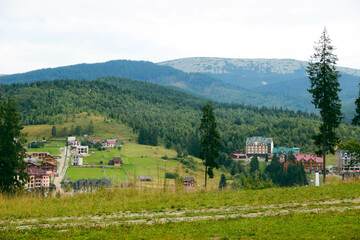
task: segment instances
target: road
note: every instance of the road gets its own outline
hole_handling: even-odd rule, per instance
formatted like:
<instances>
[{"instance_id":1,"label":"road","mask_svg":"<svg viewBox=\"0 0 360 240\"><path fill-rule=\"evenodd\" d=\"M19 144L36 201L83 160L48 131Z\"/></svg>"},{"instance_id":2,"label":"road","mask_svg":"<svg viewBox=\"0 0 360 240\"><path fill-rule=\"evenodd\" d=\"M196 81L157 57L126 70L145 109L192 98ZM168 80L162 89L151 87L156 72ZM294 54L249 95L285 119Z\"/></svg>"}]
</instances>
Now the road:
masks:
<instances>
[{"instance_id":1,"label":"road","mask_svg":"<svg viewBox=\"0 0 360 240\"><path fill-rule=\"evenodd\" d=\"M58 164L58 172L57 170L58 177L55 177L54 182L54 183L56 187L56 192L58 191L62 192L61 186L61 182L62 180L65 176L70 160L70 147L68 146L65 147L60 149L61 151L61 157L62 158L58 159L59 166Z\"/></svg>"}]
</instances>

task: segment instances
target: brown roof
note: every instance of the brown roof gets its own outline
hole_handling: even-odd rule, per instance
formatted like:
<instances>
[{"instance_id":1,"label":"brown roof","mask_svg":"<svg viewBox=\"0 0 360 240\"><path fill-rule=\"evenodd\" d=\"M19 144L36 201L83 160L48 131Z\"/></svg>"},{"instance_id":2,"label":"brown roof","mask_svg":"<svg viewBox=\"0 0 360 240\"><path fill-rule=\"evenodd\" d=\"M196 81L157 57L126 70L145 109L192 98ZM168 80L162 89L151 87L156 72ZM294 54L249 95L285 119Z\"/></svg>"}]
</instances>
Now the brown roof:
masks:
<instances>
[{"instance_id":1,"label":"brown roof","mask_svg":"<svg viewBox=\"0 0 360 240\"><path fill-rule=\"evenodd\" d=\"M185 177L183 181L186 182L195 181L194 177Z\"/></svg>"},{"instance_id":2,"label":"brown roof","mask_svg":"<svg viewBox=\"0 0 360 240\"><path fill-rule=\"evenodd\" d=\"M32 168L31 168L24 169L26 170L24 171L30 175L40 176L45 175L49 175L42 169Z\"/></svg>"},{"instance_id":3,"label":"brown roof","mask_svg":"<svg viewBox=\"0 0 360 240\"><path fill-rule=\"evenodd\" d=\"M122 163L121 157L114 157L113 160L114 163L118 162Z\"/></svg>"}]
</instances>

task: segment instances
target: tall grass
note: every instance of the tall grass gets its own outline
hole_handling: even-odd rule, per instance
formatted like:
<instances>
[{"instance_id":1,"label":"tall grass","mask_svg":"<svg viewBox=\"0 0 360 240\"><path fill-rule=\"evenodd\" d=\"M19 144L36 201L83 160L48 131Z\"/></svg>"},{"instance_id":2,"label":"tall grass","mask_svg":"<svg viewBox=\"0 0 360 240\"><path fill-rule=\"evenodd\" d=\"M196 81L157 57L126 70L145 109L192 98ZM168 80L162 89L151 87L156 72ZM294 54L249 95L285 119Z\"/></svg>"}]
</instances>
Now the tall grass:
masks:
<instances>
[{"instance_id":1,"label":"tall grass","mask_svg":"<svg viewBox=\"0 0 360 240\"><path fill-rule=\"evenodd\" d=\"M182 188L172 191L166 191L159 189L150 189L146 188L140 189L101 189L96 192L79 194L72 196L63 196L59 198L52 197L44 198L38 195L18 194L14 196L0 195L0 219L12 219L67 216L78 216L92 214L108 214L120 211L129 211L134 212L146 210L157 211L189 209L216 208L234 206L242 206L246 205L253 206L274 204L297 203L338 199L349 199L360 198L360 183L326 185L319 187L274 188L261 190L212 191L210 192L198 192L192 193L186 191Z\"/></svg>"}]
</instances>

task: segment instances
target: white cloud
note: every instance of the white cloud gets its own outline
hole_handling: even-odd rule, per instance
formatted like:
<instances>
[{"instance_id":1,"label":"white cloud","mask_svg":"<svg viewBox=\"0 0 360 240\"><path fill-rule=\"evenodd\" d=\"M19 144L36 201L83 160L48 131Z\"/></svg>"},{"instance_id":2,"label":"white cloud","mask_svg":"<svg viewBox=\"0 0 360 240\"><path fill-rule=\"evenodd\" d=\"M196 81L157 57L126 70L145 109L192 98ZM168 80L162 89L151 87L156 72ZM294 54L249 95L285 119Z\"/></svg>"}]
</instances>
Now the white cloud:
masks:
<instances>
[{"instance_id":1,"label":"white cloud","mask_svg":"<svg viewBox=\"0 0 360 240\"><path fill-rule=\"evenodd\" d=\"M360 51L356 44L360 41L360 30L357 25L360 21L360 2L355 0L338 0L300 1L278 0L273 1L257 0L253 1L247 0L240 1L230 0L217 1L213 0L192 0L172 1L160 0L148 1L144 0L96 1L51 1L45 0L23 1L0 1L0 73L8 73L21 72L39 68L86 62L94 62L115 59L126 59L160 61L183 57L198 56L232 57L237 58L292 58L306 61L313 52L313 42L319 38L322 28L326 25L335 46L340 60L338 65L360 68Z\"/></svg>"}]
</instances>

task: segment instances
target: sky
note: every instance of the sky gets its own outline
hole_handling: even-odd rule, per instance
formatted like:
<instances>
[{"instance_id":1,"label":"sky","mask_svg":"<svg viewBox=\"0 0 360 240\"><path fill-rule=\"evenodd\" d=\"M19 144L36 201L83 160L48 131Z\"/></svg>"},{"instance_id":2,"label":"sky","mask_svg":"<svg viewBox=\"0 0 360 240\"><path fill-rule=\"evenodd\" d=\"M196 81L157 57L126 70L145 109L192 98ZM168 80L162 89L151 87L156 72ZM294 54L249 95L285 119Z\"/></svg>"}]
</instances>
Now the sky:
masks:
<instances>
[{"instance_id":1,"label":"sky","mask_svg":"<svg viewBox=\"0 0 360 240\"><path fill-rule=\"evenodd\" d=\"M143 60L157 62L186 57L262 58L288 58L307 61L314 52L314 42L318 41L325 25L336 49L335 53L339 57L338 65L360 69L360 0L354 0L193 0L83 0L23 0L0 0L0 74L20 73L37 69L83 63L103 62L116 59Z\"/></svg>"}]
</instances>

